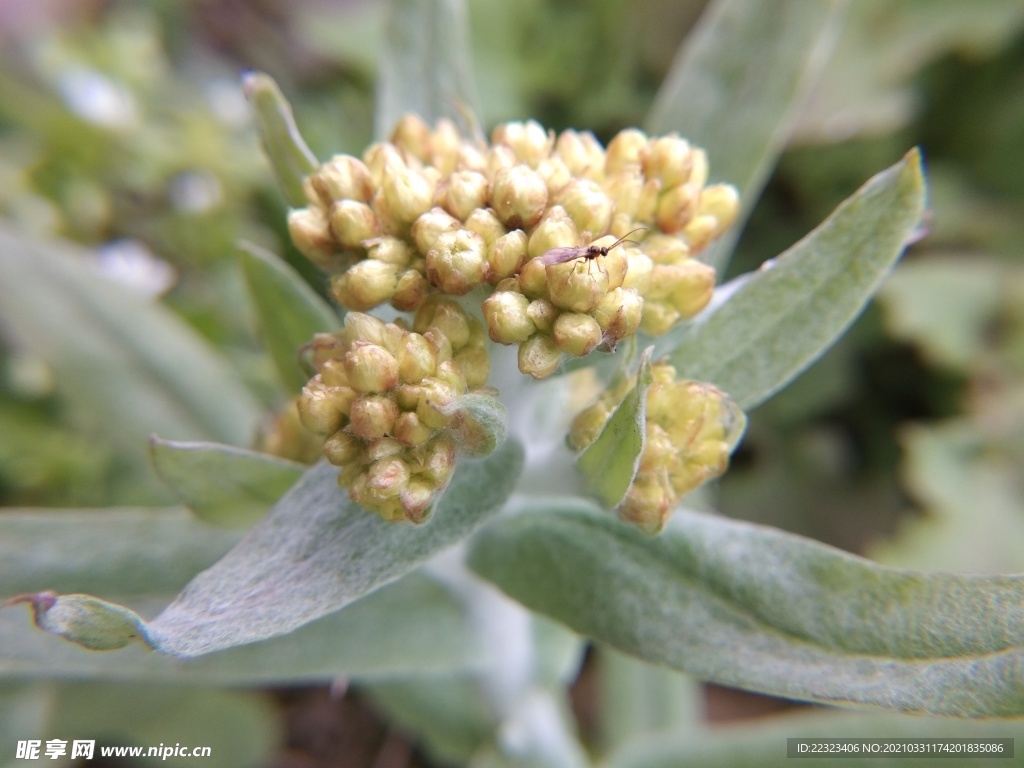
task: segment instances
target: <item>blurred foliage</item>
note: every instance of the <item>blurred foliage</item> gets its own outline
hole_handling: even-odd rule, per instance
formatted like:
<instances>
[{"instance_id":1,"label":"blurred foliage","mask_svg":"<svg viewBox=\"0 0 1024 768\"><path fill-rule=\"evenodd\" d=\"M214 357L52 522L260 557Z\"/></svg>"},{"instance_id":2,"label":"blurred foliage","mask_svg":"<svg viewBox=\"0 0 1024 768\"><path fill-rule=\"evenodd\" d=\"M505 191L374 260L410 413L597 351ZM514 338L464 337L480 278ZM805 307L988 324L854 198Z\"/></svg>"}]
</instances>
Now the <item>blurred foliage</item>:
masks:
<instances>
[{"instance_id":1,"label":"blurred foliage","mask_svg":"<svg viewBox=\"0 0 1024 768\"><path fill-rule=\"evenodd\" d=\"M720 508L736 517L766 522L901 565L978 571L1024 570L1024 287L1021 226L1024 210L1024 9L1019 0L906 0L853 2L835 54L799 122L793 140L739 243L731 273L746 272L785 248L822 220L871 170L887 166L915 143L923 146L931 188L931 229L910 251L872 307L847 336L791 387L755 411L733 469L719 484ZM265 69L283 86L315 155L358 150L372 138L375 50L383 32L383 4L212 0L190 3L152 1L37 5L13 2L0 9L0 217L25 234L69 239L99 250L94 268L158 294L203 336L226 352L269 408L283 404L272 371L253 335L234 246L241 237L283 255L318 288L323 287L286 242L284 205L256 143L236 76L243 68ZM641 123L678 47L705 4L701 1L469 0L468 9L484 129L502 120L535 117L550 128L589 128L605 139L623 126ZM0 335L0 503L7 505L85 506L145 501L151 481L99 425L74 424L54 391L53 373L9 335Z\"/></svg>"}]
</instances>

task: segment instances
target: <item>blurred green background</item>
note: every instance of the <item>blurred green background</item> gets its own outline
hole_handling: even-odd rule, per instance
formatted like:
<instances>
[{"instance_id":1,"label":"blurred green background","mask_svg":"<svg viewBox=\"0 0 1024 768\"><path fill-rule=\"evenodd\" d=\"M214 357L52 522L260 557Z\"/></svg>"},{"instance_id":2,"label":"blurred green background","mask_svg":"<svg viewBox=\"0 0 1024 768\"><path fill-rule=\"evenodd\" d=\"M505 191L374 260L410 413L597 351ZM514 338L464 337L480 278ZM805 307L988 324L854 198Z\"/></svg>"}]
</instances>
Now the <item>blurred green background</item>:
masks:
<instances>
[{"instance_id":1,"label":"blurred green background","mask_svg":"<svg viewBox=\"0 0 1024 768\"><path fill-rule=\"evenodd\" d=\"M752 270L802 237L869 176L894 162L916 143L924 152L931 193L928 226L849 335L793 385L751 415L749 434L717 491L717 507L729 515L779 526L897 565L967 571L1024 571L1024 97L1024 5L1017 0L855 0L785 151L739 242L728 276ZM140 2L9 0L0 4L0 215L6 228L43 241L61 237L95 250L95 269L163 301L229 358L270 415L283 402L254 334L233 246L243 238L282 254L320 289L320 279L287 244L284 204L258 145L237 79L248 68L271 73L291 101L302 131L317 156L359 151L373 139L377 47L391 3L264 0L151 0ZM591 129L602 138L643 122L668 68L705 3L673 0L468 0L469 30L485 131L504 120L535 118L547 127ZM6 507L80 507L171 503L145 463L145 450L112 438L110 425L59 397L52 370L10 330L0 327L0 504ZM224 703L224 711L240 712L238 734L277 728L285 743L268 737L245 753L249 765L370 765L387 748L415 763L425 759L356 700L313 689ZM711 719L728 720L777 706L711 689L706 695ZM585 675L575 697L584 735L599 742L587 713L592 696ZM114 686L82 695L120 701L131 694ZM62 695L62 708L79 716L90 707ZM36 693L19 691L12 711L24 712Z\"/></svg>"}]
</instances>

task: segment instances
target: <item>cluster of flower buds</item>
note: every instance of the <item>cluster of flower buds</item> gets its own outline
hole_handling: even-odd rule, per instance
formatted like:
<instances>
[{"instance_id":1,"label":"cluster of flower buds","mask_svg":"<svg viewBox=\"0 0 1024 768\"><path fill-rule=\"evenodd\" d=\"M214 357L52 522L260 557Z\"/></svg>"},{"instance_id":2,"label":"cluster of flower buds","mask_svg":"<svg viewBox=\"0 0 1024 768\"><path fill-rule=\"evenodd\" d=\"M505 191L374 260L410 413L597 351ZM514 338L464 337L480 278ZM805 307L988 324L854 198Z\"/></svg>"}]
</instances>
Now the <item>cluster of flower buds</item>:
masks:
<instances>
[{"instance_id":1,"label":"cluster of flower buds","mask_svg":"<svg viewBox=\"0 0 1024 768\"><path fill-rule=\"evenodd\" d=\"M405 519L420 523L426 518L438 493L449 483L454 467L457 441L452 429L453 407L460 396L484 386L490 370L482 325L467 315L454 301L434 296L420 304L409 331L403 322L386 323L362 312L348 312L343 329L334 334L318 334L310 345L313 363L317 370L297 401L300 418L307 428L324 436L323 453L331 463L341 467L338 483L347 489L352 500L390 520Z\"/></svg>"},{"instance_id":2,"label":"cluster of flower buds","mask_svg":"<svg viewBox=\"0 0 1024 768\"><path fill-rule=\"evenodd\" d=\"M700 311L710 299L715 279L714 270L694 257L731 224L738 211L737 191L729 185L707 185L707 155L675 135L651 139L635 128L620 132L605 149L592 134L566 131L556 137L533 121L504 124L493 132L491 145L463 138L451 122L441 120L433 130L416 116L406 116L388 141L372 145L361 158L338 156L321 166L306 182L307 206L291 212L288 223L294 243L309 258L332 274L331 294L345 307L362 312L386 302L403 311L414 311L429 294L463 295L480 286L495 287L483 310L491 339L519 346L520 370L540 379L553 373L564 354L579 356L596 349L609 350L639 329L656 336Z\"/></svg>"},{"instance_id":3,"label":"cluster of flower buds","mask_svg":"<svg viewBox=\"0 0 1024 768\"><path fill-rule=\"evenodd\" d=\"M636 525L648 533L657 533L662 529L671 511L683 497L709 479L720 476L726 470L731 452L740 439L745 423L743 414L727 395L709 384L677 379L676 371L670 364L652 365L653 380L646 393L646 438L636 477L618 511L621 518ZM583 450L598 437L611 415L636 383L634 376L603 392L597 402L580 413L573 422L568 438L569 445L576 450Z\"/></svg>"}]
</instances>

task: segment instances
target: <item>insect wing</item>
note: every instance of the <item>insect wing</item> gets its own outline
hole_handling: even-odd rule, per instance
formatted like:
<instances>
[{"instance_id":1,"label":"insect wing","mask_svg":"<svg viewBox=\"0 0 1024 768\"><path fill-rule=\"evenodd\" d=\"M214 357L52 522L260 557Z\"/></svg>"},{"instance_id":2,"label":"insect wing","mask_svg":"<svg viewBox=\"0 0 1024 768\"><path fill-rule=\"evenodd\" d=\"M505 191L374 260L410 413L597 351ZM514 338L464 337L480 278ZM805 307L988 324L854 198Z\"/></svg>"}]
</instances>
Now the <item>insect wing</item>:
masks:
<instances>
[{"instance_id":1,"label":"insect wing","mask_svg":"<svg viewBox=\"0 0 1024 768\"><path fill-rule=\"evenodd\" d=\"M585 249L577 247L558 247L549 250L539 257L541 263L547 266L568 262L583 255Z\"/></svg>"}]
</instances>

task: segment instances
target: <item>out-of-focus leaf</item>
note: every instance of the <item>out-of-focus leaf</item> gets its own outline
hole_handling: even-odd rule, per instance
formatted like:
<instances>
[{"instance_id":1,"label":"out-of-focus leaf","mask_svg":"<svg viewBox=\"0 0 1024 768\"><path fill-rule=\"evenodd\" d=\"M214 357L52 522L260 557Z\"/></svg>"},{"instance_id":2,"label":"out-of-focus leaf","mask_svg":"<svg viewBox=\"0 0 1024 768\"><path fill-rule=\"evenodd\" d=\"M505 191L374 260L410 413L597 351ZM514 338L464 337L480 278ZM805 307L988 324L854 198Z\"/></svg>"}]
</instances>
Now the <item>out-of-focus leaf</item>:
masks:
<instances>
[{"instance_id":1,"label":"out-of-focus leaf","mask_svg":"<svg viewBox=\"0 0 1024 768\"><path fill-rule=\"evenodd\" d=\"M274 254L253 244L241 243L239 249L243 273L256 311L261 336L282 382L290 392L297 394L310 378L301 370L299 363L299 349L313 339L314 333L335 331L340 325L338 317L326 302L317 295L293 268Z\"/></svg>"},{"instance_id":2,"label":"out-of-focus leaf","mask_svg":"<svg viewBox=\"0 0 1024 768\"><path fill-rule=\"evenodd\" d=\"M284 493L300 479L305 469L303 465L273 456L219 444L175 442L152 438L151 455L156 471L175 496L201 519L215 525L232 528L245 528L259 520Z\"/></svg>"},{"instance_id":3,"label":"out-of-focus leaf","mask_svg":"<svg viewBox=\"0 0 1024 768\"><path fill-rule=\"evenodd\" d=\"M646 407L647 391L653 380L651 365L652 348L647 348L642 355L636 383L610 417L596 440L588 446L578 458L577 463L586 478L589 489L597 496L608 509L614 509L622 502L634 480L644 448L646 432Z\"/></svg>"},{"instance_id":4,"label":"out-of-focus leaf","mask_svg":"<svg viewBox=\"0 0 1024 768\"><path fill-rule=\"evenodd\" d=\"M677 511L663 534L653 539L583 503L570 501L540 504L491 524L474 539L469 561L472 568L524 604L627 653L716 682L795 699L961 717L1019 716L1024 710L1024 576L972 577L889 569L813 541L772 529L696 512Z\"/></svg>"},{"instance_id":5,"label":"out-of-focus leaf","mask_svg":"<svg viewBox=\"0 0 1024 768\"><path fill-rule=\"evenodd\" d=\"M376 97L375 133L378 139L386 139L404 113L415 113L430 124L445 116L465 123L466 112L476 115L480 114L469 43L465 4L463 0L388 0L384 40L380 51Z\"/></svg>"},{"instance_id":6,"label":"out-of-focus leaf","mask_svg":"<svg viewBox=\"0 0 1024 768\"><path fill-rule=\"evenodd\" d=\"M306 144L298 130L291 107L272 78L264 73L252 72L244 77L242 83L243 90L255 113L257 129L265 151L271 163L283 193L289 205L299 207L306 203L302 180L316 169L319 163Z\"/></svg>"},{"instance_id":7,"label":"out-of-focus leaf","mask_svg":"<svg viewBox=\"0 0 1024 768\"><path fill-rule=\"evenodd\" d=\"M799 110L833 48L840 27L844 3L837 0L808 3L801 0L779 0L769 3L751 3L744 0L717 0L710 5L680 51L662 87L645 127L654 135L674 131L708 152L712 178L736 185L741 194L742 210L732 233L710 249L705 259L722 272L741 226L757 198L787 140Z\"/></svg>"},{"instance_id":8,"label":"out-of-focus leaf","mask_svg":"<svg viewBox=\"0 0 1024 768\"><path fill-rule=\"evenodd\" d=\"M775 393L819 357L854 320L898 259L923 212L925 192L918 150L911 151L900 162L871 179L810 234L745 281L726 302L717 305L664 343L663 350L677 344L669 355L672 363L684 377L712 383L730 395L743 410L749 410Z\"/></svg>"},{"instance_id":9,"label":"out-of-focus leaf","mask_svg":"<svg viewBox=\"0 0 1024 768\"><path fill-rule=\"evenodd\" d=\"M0 323L14 341L42 357L54 371L58 393L84 422L96 425L127 448L138 451L152 433L175 439L206 439L242 445L249 440L260 414L259 407L239 377L190 329L167 309L98 276L88 265L89 254L69 244L30 240L0 227Z\"/></svg>"},{"instance_id":10,"label":"out-of-focus leaf","mask_svg":"<svg viewBox=\"0 0 1024 768\"><path fill-rule=\"evenodd\" d=\"M1020 722L1001 721L983 722L914 717L892 714L816 712L772 719L762 724L745 722L741 725L715 728L706 737L696 739L687 734L667 734L650 736L637 740L615 753L603 764L609 768L761 768L765 765L787 765L787 738L851 739L866 738L910 738L915 739L956 738L1023 738L1024 730ZM887 768L902 768L910 763L905 754L881 754L871 756L832 754L826 756L801 758L795 762L808 768L857 768L866 764ZM1003 768L1014 761L1004 756L979 754L961 755L952 754L941 759L919 757L916 762L954 768Z\"/></svg>"}]
</instances>

